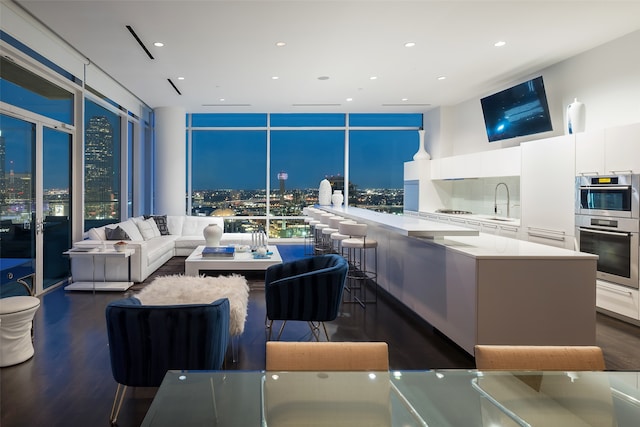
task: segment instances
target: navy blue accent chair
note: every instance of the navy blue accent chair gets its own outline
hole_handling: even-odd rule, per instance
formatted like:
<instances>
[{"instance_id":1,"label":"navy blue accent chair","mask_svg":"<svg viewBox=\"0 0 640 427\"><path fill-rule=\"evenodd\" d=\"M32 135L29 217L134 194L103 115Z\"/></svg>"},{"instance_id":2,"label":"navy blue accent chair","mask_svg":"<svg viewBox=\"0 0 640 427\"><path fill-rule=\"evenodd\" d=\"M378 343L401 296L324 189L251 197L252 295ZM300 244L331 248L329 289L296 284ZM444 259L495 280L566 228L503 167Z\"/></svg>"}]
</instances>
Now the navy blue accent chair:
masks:
<instances>
[{"instance_id":1,"label":"navy blue accent chair","mask_svg":"<svg viewBox=\"0 0 640 427\"><path fill-rule=\"evenodd\" d=\"M137 298L131 297L110 302L106 308L106 320L111 364L113 377L118 384L110 418L111 423L115 424L128 386L137 387L159 387L168 370L220 370L223 364L229 340L230 305L226 297L208 304L166 305L142 305Z\"/></svg>"},{"instance_id":2,"label":"navy blue accent chair","mask_svg":"<svg viewBox=\"0 0 640 427\"><path fill-rule=\"evenodd\" d=\"M343 257L333 254L319 256L309 257L269 267L266 272L265 281L265 289L267 324L269 331L267 340L271 339L273 320L283 320L278 336L279 340L287 320L306 321L316 340L320 341L319 328L321 324L328 342L330 340L324 322L334 320L338 315L349 264Z\"/></svg>"}]
</instances>

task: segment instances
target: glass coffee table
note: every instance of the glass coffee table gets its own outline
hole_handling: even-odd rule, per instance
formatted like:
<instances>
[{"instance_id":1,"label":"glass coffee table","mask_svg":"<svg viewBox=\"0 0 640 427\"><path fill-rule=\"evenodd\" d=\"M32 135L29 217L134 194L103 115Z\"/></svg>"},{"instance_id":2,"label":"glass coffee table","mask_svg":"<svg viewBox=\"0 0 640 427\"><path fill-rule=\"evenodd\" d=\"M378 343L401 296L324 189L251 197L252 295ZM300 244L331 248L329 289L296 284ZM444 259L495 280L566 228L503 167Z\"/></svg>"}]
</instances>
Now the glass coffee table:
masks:
<instances>
[{"instance_id":1,"label":"glass coffee table","mask_svg":"<svg viewBox=\"0 0 640 427\"><path fill-rule=\"evenodd\" d=\"M198 246L185 261L185 275L190 276L199 276L201 272L210 271L265 271L269 266L282 263L282 259L275 244L267 246L270 255L263 257L257 257L251 252L240 252L236 251L232 257L207 258L202 256L202 251L205 246Z\"/></svg>"}]
</instances>

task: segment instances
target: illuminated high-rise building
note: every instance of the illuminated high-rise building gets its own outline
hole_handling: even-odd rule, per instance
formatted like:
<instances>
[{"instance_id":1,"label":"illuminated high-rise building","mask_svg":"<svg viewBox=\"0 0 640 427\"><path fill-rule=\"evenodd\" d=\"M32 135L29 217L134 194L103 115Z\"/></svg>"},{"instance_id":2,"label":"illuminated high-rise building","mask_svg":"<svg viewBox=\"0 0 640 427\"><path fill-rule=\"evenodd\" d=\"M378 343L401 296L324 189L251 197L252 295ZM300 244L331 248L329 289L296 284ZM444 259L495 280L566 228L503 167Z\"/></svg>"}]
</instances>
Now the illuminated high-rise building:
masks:
<instances>
[{"instance_id":1,"label":"illuminated high-rise building","mask_svg":"<svg viewBox=\"0 0 640 427\"><path fill-rule=\"evenodd\" d=\"M113 146L113 129L107 118L103 116L93 116L89 121L85 134L85 204L92 205L92 209L97 209L96 215L103 215L107 213L103 208L97 208L100 206L106 207L118 195L118 190L114 189Z\"/></svg>"},{"instance_id":2,"label":"illuminated high-rise building","mask_svg":"<svg viewBox=\"0 0 640 427\"><path fill-rule=\"evenodd\" d=\"M285 190L285 182L288 178L288 173L287 173L283 171L279 172L277 176L279 181L280 196L280 200L283 201L284 200Z\"/></svg>"}]
</instances>

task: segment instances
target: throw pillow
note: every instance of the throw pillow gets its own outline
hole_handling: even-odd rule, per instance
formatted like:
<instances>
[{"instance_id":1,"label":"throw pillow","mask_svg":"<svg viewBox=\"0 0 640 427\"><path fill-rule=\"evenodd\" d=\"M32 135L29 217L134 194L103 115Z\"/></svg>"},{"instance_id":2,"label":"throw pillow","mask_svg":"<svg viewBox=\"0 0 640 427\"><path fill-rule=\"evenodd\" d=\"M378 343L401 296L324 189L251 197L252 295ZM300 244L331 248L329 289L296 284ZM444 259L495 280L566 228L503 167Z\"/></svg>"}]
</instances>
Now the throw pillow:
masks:
<instances>
[{"instance_id":1,"label":"throw pillow","mask_svg":"<svg viewBox=\"0 0 640 427\"><path fill-rule=\"evenodd\" d=\"M151 218L155 221L161 235L170 235L169 228L168 230L167 216L165 215L144 215L145 220Z\"/></svg>"},{"instance_id":2,"label":"throw pillow","mask_svg":"<svg viewBox=\"0 0 640 427\"><path fill-rule=\"evenodd\" d=\"M118 226L114 228L110 228L106 227L105 232L107 240L130 240L129 236L123 229Z\"/></svg>"},{"instance_id":3,"label":"throw pillow","mask_svg":"<svg viewBox=\"0 0 640 427\"><path fill-rule=\"evenodd\" d=\"M144 240L148 240L161 235L159 230L155 222L151 217L149 219L137 222L138 228L144 239Z\"/></svg>"}]
</instances>

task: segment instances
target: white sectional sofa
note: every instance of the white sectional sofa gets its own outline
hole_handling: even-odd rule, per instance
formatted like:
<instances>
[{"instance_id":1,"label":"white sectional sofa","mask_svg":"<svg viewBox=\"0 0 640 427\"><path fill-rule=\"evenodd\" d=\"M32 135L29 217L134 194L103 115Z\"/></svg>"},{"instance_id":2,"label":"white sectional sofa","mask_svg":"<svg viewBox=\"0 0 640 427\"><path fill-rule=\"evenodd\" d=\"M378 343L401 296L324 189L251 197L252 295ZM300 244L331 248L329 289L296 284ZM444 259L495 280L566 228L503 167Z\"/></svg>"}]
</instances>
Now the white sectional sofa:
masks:
<instances>
[{"instance_id":1,"label":"white sectional sofa","mask_svg":"<svg viewBox=\"0 0 640 427\"><path fill-rule=\"evenodd\" d=\"M156 228L143 217L137 217L118 223L90 229L85 234L85 240L74 243L73 247L83 247L98 248L105 246L111 248L114 243L124 239L128 244L128 248L136 250L131 257L131 281L141 282L173 256L188 256L197 246L205 244L203 228L214 222L223 228L223 219L215 217L183 216L160 215L158 220L151 218ZM128 281L128 260L120 258L107 258L105 266L105 258L97 257L93 260L88 257L72 257L71 262L73 281L102 281ZM240 244L245 245L251 244L251 234L243 233L223 233L220 245ZM124 231L130 239L114 238L120 230ZM159 234L162 228L163 216L166 220L165 235ZM109 233L112 240L108 240L107 233Z\"/></svg>"}]
</instances>

